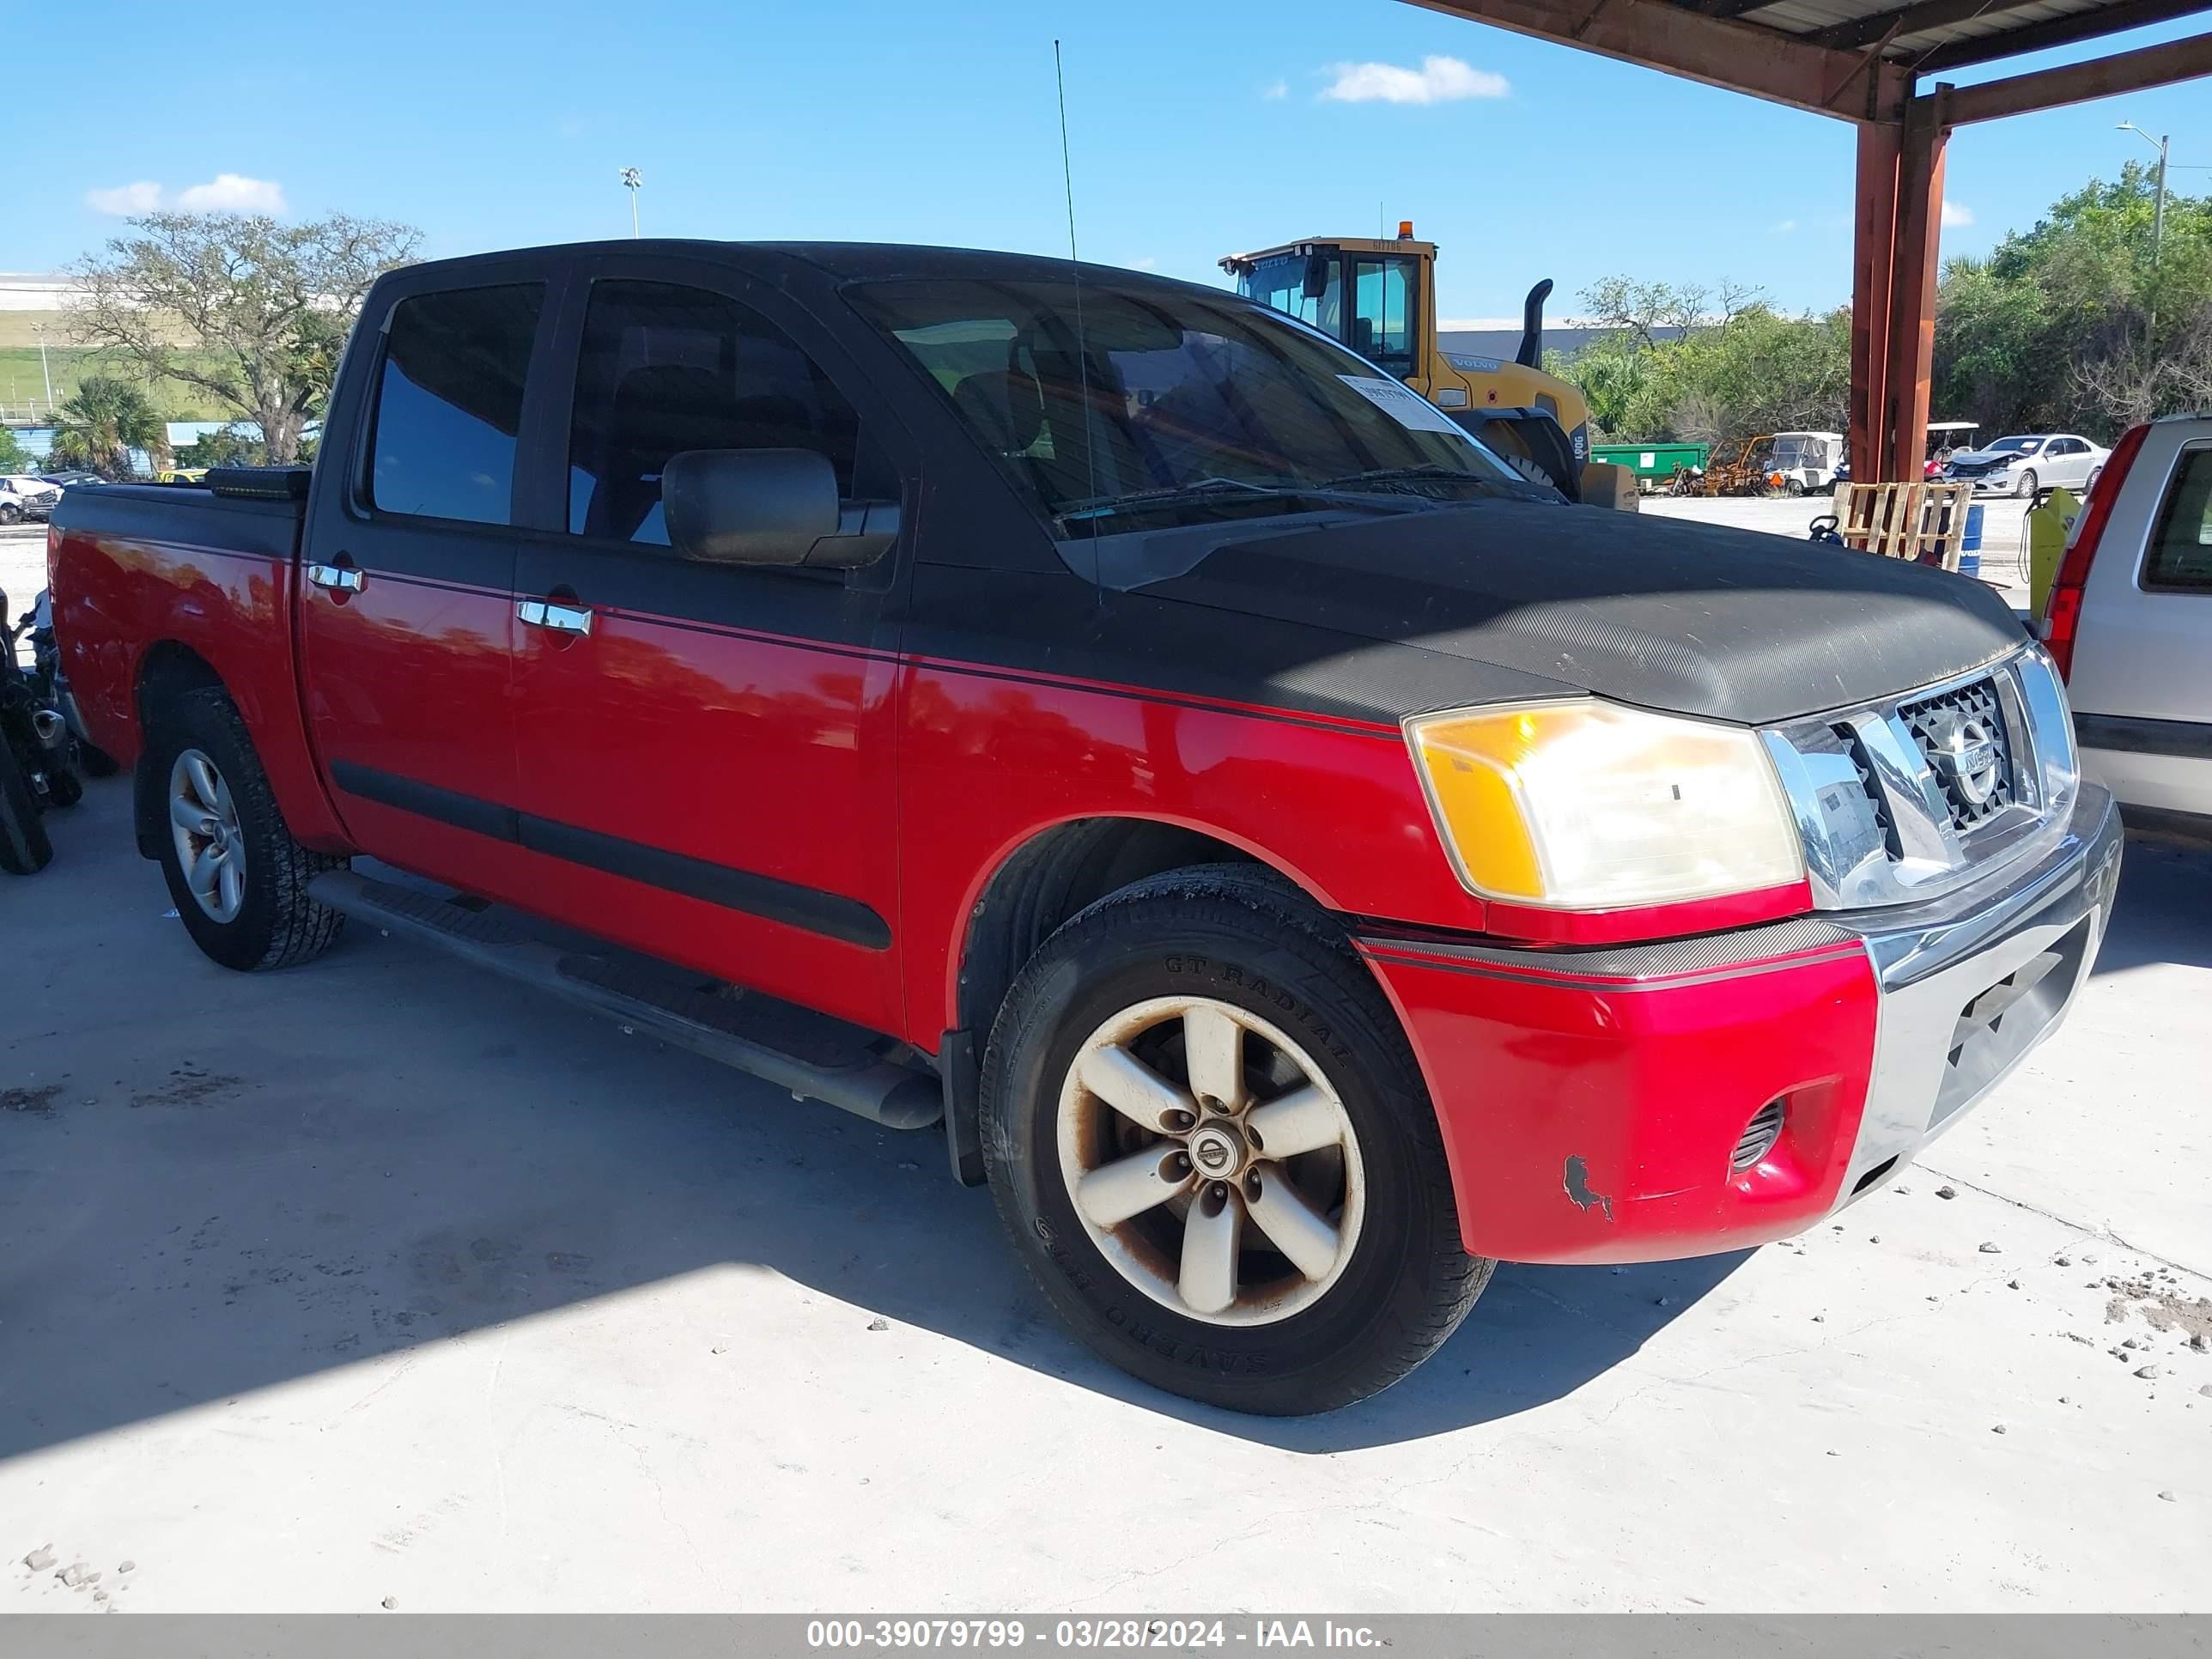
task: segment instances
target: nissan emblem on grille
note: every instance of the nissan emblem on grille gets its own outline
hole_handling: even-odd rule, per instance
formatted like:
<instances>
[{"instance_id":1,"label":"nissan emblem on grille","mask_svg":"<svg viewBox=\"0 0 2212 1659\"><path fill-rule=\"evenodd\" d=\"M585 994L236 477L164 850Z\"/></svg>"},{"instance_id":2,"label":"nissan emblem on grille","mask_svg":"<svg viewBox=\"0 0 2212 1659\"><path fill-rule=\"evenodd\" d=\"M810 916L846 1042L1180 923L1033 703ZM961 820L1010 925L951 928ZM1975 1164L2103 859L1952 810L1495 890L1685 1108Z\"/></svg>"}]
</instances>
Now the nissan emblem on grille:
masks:
<instances>
[{"instance_id":1,"label":"nissan emblem on grille","mask_svg":"<svg viewBox=\"0 0 2212 1659\"><path fill-rule=\"evenodd\" d=\"M1998 781L2000 757L1997 745L1980 723L1948 710L1940 710L1929 723L1938 734L1930 752L1930 761L1971 805L1982 805L1995 793Z\"/></svg>"},{"instance_id":2,"label":"nissan emblem on grille","mask_svg":"<svg viewBox=\"0 0 2212 1659\"><path fill-rule=\"evenodd\" d=\"M2013 802L2010 748L1993 681L1984 678L1949 692L1900 708L1899 712L1942 786L1954 829L1965 833Z\"/></svg>"}]
</instances>

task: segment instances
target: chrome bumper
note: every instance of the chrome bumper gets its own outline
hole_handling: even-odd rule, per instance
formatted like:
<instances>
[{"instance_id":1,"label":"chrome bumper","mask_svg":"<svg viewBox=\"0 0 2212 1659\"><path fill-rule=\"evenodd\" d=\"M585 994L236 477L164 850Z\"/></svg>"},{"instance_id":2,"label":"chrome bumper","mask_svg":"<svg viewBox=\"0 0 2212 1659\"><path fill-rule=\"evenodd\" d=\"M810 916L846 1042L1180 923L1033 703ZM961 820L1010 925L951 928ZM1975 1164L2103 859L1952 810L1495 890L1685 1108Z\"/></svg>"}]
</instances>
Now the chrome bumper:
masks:
<instances>
[{"instance_id":1,"label":"chrome bumper","mask_svg":"<svg viewBox=\"0 0 2212 1659\"><path fill-rule=\"evenodd\" d=\"M1843 1188L1845 1204L1894 1174L1983 1097L2058 1024L2092 967L2111 911L2121 861L2122 827L2110 793L2085 779L2061 838L2023 871L2008 871L1924 905L1835 921L1860 935L1881 988L1875 1054L1858 1137Z\"/></svg>"}]
</instances>

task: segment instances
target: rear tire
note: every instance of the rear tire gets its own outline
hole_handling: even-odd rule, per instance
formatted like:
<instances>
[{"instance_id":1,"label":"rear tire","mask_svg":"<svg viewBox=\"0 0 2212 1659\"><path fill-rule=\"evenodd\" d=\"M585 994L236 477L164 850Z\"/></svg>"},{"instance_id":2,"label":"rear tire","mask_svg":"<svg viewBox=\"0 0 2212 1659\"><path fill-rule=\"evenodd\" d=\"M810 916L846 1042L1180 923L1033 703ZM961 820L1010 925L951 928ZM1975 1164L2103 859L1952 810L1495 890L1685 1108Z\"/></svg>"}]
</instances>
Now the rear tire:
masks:
<instances>
[{"instance_id":1,"label":"rear tire","mask_svg":"<svg viewBox=\"0 0 2212 1659\"><path fill-rule=\"evenodd\" d=\"M1336 932L1284 885L1237 866L1173 872L1112 894L1054 933L1020 974L994 1024L981 1082L983 1139L990 1183L1004 1222L1046 1297L1085 1342L1125 1371L1168 1391L1242 1412L1285 1416L1330 1410L1379 1392L1413 1370L1453 1333L1485 1286L1496 1264L1464 1253L1440 1131L1413 1054L1388 1001ZM1087 1079L1124 1095L1133 1074L1141 1098L1188 1101L1146 1128ZM1157 1170L1158 1189L1113 1182L1109 1197L1093 1178Z\"/></svg>"},{"instance_id":2,"label":"rear tire","mask_svg":"<svg viewBox=\"0 0 2212 1659\"><path fill-rule=\"evenodd\" d=\"M16 875L34 874L52 861L52 843L42 823L40 805L11 750L0 743L0 871Z\"/></svg>"},{"instance_id":3,"label":"rear tire","mask_svg":"<svg viewBox=\"0 0 2212 1659\"><path fill-rule=\"evenodd\" d=\"M344 866L346 860L307 850L290 835L240 715L219 687L186 691L161 702L149 719L149 750L163 790L160 862L178 914L202 952L221 965L244 972L295 966L321 954L339 936L344 916L309 897L307 885L317 875Z\"/></svg>"},{"instance_id":4,"label":"rear tire","mask_svg":"<svg viewBox=\"0 0 2212 1659\"><path fill-rule=\"evenodd\" d=\"M2084 487L2084 495L2094 489L2104 469L2101 465L2091 469L2085 481Z\"/></svg>"}]
</instances>

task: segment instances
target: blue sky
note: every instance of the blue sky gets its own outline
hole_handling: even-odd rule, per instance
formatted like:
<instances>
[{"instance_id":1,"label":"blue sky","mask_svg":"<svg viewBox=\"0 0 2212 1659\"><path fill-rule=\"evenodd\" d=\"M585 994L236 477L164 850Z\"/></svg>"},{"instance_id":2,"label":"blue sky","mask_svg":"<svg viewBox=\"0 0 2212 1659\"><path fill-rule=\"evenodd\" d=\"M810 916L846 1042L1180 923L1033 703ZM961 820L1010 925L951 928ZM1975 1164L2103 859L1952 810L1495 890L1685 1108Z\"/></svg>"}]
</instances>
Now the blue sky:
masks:
<instances>
[{"instance_id":1,"label":"blue sky","mask_svg":"<svg viewBox=\"0 0 2212 1659\"><path fill-rule=\"evenodd\" d=\"M1790 307L1833 305L1848 297L1852 137L1849 126L1385 0L950 0L938 6L821 0L816 4L386 3L376 7L231 4L182 30L145 27L143 8L97 1L72 9L70 31L90 55L55 54L9 94L17 131L46 135L0 236L0 270L51 270L125 228L92 204L274 202L292 216L343 210L416 222L433 254L628 234L619 167L640 167L647 234L934 241L1047 252L1066 248L1051 41L1065 43L1079 240L1085 258L1214 280L1218 255L1315 234L1357 234L1405 216L1442 246L1441 309L1449 319L1511 316L1535 276L1557 279L1556 317L1590 281L1615 271L1683 283L1751 282ZM2117 121L2173 133L2175 163L2212 163L2212 82L2202 82L1960 131L1951 147L1945 252L1984 251L2065 190L2152 152ZM1388 101L1407 83L1368 64L1419 74L1428 59L1430 102ZM2178 172L2176 188L2212 190L2212 172ZM2179 24L2121 37L2130 46L2189 32Z\"/></svg>"}]
</instances>

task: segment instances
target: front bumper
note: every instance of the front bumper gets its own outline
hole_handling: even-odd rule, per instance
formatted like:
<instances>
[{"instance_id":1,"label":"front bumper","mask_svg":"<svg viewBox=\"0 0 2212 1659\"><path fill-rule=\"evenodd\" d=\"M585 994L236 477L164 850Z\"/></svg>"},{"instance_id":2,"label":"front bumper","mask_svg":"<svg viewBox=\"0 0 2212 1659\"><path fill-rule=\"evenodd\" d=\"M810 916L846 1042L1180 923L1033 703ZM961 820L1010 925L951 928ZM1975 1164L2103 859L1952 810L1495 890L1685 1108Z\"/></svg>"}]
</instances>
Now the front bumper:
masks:
<instances>
[{"instance_id":1,"label":"front bumper","mask_svg":"<svg viewBox=\"0 0 2212 1659\"><path fill-rule=\"evenodd\" d=\"M1668 944L1586 951L1537 951L1376 934L1358 942L1410 1034L1439 1118L1468 1250L1487 1257L1546 1263L1671 1259L1747 1247L1796 1233L1889 1178L1983 1096L2057 1026L2094 963L2118 881L2122 831L2110 794L2084 781L2067 824L2042 851L1926 904L1813 917ZM1747 1169L1731 1162L1753 1115L1776 1100L1784 1108L1780 1138Z\"/></svg>"}]
</instances>

